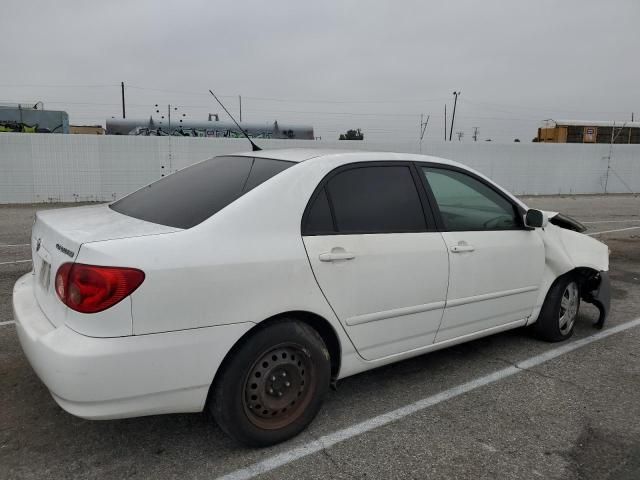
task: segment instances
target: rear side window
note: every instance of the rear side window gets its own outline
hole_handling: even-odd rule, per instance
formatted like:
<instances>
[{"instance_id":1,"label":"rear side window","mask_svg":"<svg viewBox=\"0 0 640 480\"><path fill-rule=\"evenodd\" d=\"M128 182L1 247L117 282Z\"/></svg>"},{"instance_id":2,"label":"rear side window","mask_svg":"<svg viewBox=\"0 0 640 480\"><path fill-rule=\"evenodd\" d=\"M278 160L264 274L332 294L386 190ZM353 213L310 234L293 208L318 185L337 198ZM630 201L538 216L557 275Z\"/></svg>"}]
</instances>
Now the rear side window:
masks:
<instances>
[{"instance_id":1,"label":"rear side window","mask_svg":"<svg viewBox=\"0 0 640 480\"><path fill-rule=\"evenodd\" d=\"M216 213L250 190L294 164L290 162L268 159L245 157L224 156L211 159L181 170L137 191L110 205L112 209L125 215L154 223L180 228L188 229L202 222Z\"/></svg>"},{"instance_id":2,"label":"rear side window","mask_svg":"<svg viewBox=\"0 0 640 480\"><path fill-rule=\"evenodd\" d=\"M331 234L335 233L334 225L326 191L324 187L318 194L308 212L303 230L305 235L312 235Z\"/></svg>"},{"instance_id":3,"label":"rear side window","mask_svg":"<svg viewBox=\"0 0 640 480\"><path fill-rule=\"evenodd\" d=\"M410 170L408 166L373 166L354 168L340 172L329 179L323 192L318 195L308 211L303 235L315 235L335 233L344 234L388 233L399 232L417 232L426 230L426 223L418 192Z\"/></svg>"}]
</instances>

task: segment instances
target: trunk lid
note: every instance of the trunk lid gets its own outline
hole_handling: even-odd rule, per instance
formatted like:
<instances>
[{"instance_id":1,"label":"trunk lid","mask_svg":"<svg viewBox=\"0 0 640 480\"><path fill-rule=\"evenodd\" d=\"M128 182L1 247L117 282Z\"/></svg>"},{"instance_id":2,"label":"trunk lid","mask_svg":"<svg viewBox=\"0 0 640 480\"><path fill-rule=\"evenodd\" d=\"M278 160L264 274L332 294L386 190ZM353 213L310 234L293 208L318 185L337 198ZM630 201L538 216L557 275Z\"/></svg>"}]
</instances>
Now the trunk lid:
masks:
<instances>
[{"instance_id":1,"label":"trunk lid","mask_svg":"<svg viewBox=\"0 0 640 480\"><path fill-rule=\"evenodd\" d=\"M181 229L152 223L118 213L103 204L81 207L47 210L37 212L32 232L31 242L34 277L34 292L40 307L52 324L58 327L65 322L67 308L56 295L54 283L57 270L63 263L74 262L83 243L175 232Z\"/></svg>"}]
</instances>

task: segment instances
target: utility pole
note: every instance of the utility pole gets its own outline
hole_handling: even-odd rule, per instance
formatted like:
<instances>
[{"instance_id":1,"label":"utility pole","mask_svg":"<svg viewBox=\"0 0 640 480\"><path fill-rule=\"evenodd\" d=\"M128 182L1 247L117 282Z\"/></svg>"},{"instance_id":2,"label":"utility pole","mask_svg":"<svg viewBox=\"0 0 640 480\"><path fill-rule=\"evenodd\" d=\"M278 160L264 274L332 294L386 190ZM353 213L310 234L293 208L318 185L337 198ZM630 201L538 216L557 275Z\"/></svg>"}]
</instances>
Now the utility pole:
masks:
<instances>
[{"instance_id":1,"label":"utility pole","mask_svg":"<svg viewBox=\"0 0 640 480\"><path fill-rule=\"evenodd\" d=\"M121 82L121 89L122 109L122 117L123 119L126 118L125 105L125 89L124 82Z\"/></svg>"},{"instance_id":2,"label":"utility pole","mask_svg":"<svg viewBox=\"0 0 640 480\"><path fill-rule=\"evenodd\" d=\"M452 116L451 125L449 135L449 141L451 141L454 124L456 108L458 96L459 96L461 92L459 90L458 92L454 91L453 94L455 98L454 99L454 106Z\"/></svg>"},{"instance_id":3,"label":"utility pole","mask_svg":"<svg viewBox=\"0 0 640 480\"><path fill-rule=\"evenodd\" d=\"M458 141L460 142L464 135L464 132L462 131L458 131L457 133L456 131L457 138L458 136Z\"/></svg>"},{"instance_id":4,"label":"utility pole","mask_svg":"<svg viewBox=\"0 0 640 480\"><path fill-rule=\"evenodd\" d=\"M444 139L446 142L447 138L447 113L446 104L445 102L444 111Z\"/></svg>"},{"instance_id":5,"label":"utility pole","mask_svg":"<svg viewBox=\"0 0 640 480\"><path fill-rule=\"evenodd\" d=\"M632 112L631 115L631 120L633 123L634 119L634 112Z\"/></svg>"},{"instance_id":6,"label":"utility pole","mask_svg":"<svg viewBox=\"0 0 640 480\"><path fill-rule=\"evenodd\" d=\"M478 131L479 131L478 127L473 127L474 129L473 138L474 142L477 142L478 135Z\"/></svg>"},{"instance_id":7,"label":"utility pole","mask_svg":"<svg viewBox=\"0 0 640 480\"><path fill-rule=\"evenodd\" d=\"M241 123L242 121L242 100L240 94L239 96L239 119Z\"/></svg>"},{"instance_id":8,"label":"utility pole","mask_svg":"<svg viewBox=\"0 0 640 480\"><path fill-rule=\"evenodd\" d=\"M617 134L614 135L616 127L614 122L612 127L611 136L611 141L609 151L607 169L605 180L604 191L605 194L608 193L607 191L609 175L610 170L612 170L611 166L612 152L613 145L619 135L625 127L627 122L624 122L620 128ZM620 179L623 183L622 179Z\"/></svg>"},{"instance_id":9,"label":"utility pole","mask_svg":"<svg viewBox=\"0 0 640 480\"><path fill-rule=\"evenodd\" d=\"M430 115L427 116L426 122L423 122L424 114L421 114L420 123L420 152L422 152L422 144L423 138L425 134L427 126L429 121Z\"/></svg>"}]
</instances>

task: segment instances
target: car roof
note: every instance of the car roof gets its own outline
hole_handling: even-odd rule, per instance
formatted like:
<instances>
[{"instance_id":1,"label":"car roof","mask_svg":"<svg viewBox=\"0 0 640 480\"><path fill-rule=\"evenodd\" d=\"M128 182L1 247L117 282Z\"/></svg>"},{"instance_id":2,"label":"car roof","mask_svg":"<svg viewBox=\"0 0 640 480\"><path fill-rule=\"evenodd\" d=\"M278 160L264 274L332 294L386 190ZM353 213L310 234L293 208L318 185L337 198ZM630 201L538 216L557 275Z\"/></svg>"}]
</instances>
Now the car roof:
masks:
<instances>
[{"instance_id":1,"label":"car roof","mask_svg":"<svg viewBox=\"0 0 640 480\"><path fill-rule=\"evenodd\" d=\"M332 156L340 156L353 161L373 160L406 161L419 161L463 166L457 162L437 157L425 155L393 152L338 149L293 148L279 149L244 152L232 154L232 156L241 156L265 158L279 160L295 162L297 163L316 158Z\"/></svg>"},{"instance_id":2,"label":"car roof","mask_svg":"<svg viewBox=\"0 0 640 480\"><path fill-rule=\"evenodd\" d=\"M232 154L234 156L244 156L264 158L281 160L295 162L300 162L322 156L345 153L349 153L349 150L330 149L298 148L288 148L284 149L279 149L244 152Z\"/></svg>"},{"instance_id":3,"label":"car roof","mask_svg":"<svg viewBox=\"0 0 640 480\"><path fill-rule=\"evenodd\" d=\"M230 155L264 158L294 162L298 163L313 159L322 161L321 157L325 157L329 160L339 158L346 163L372 161L407 161L426 162L457 167L473 173L491 183L526 210L527 206L513 194L496 183L488 177L468 166L455 161L433 156L418 154L376 151L337 149L290 148L286 149L280 149L245 152Z\"/></svg>"}]
</instances>

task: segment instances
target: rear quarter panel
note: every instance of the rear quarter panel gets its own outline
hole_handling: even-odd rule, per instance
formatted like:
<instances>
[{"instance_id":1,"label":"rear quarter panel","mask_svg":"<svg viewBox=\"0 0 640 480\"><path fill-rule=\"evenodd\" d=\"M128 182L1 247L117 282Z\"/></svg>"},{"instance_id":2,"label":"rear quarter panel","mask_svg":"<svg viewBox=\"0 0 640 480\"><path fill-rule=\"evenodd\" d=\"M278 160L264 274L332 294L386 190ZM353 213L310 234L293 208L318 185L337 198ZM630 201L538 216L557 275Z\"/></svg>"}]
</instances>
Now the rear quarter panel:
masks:
<instances>
[{"instance_id":1,"label":"rear quarter panel","mask_svg":"<svg viewBox=\"0 0 640 480\"><path fill-rule=\"evenodd\" d=\"M259 186L196 227L179 232L86 244L83 248L83 260L87 263L128 266L143 270L147 278L131 297L134 335L174 331L245 322L257 323L280 313L299 310L314 313L328 320L333 326L341 342L343 357L355 354L352 345L318 287L309 264L300 231L301 218L307 202L319 180L333 167L329 164L320 169L303 164L297 165Z\"/></svg>"}]
</instances>

